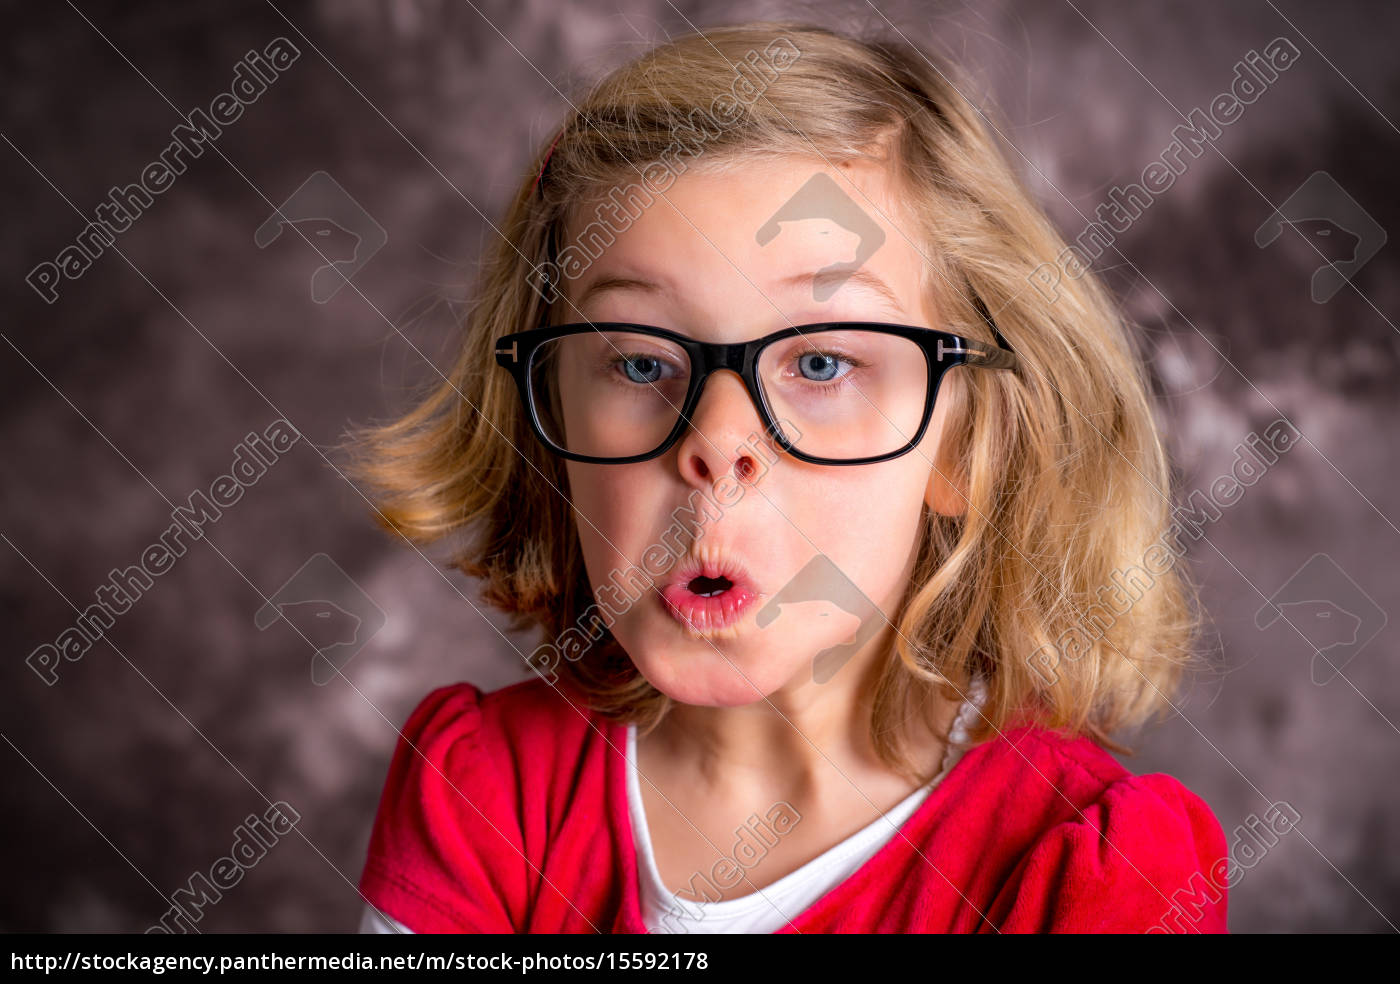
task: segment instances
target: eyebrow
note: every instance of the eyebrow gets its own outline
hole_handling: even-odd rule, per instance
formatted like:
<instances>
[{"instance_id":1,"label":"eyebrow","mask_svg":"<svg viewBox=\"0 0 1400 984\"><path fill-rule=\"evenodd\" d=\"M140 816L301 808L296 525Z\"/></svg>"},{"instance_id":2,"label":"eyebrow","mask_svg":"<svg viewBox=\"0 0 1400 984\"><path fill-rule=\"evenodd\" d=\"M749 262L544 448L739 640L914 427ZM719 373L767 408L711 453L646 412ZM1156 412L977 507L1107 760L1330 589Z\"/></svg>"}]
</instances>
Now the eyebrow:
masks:
<instances>
[{"instance_id":1,"label":"eyebrow","mask_svg":"<svg viewBox=\"0 0 1400 984\"><path fill-rule=\"evenodd\" d=\"M608 292L633 290L649 293L665 293L670 289L655 281L639 277L617 276L604 276L592 282L580 295L576 303L579 307L594 297Z\"/></svg>"},{"instance_id":2,"label":"eyebrow","mask_svg":"<svg viewBox=\"0 0 1400 984\"><path fill-rule=\"evenodd\" d=\"M865 268L848 269L837 267L797 274L776 282L776 288L791 290L802 286L814 292L817 288L834 285L858 287L875 293L899 310L903 307L893 290L875 273ZM580 306L593 297L613 291L636 291L655 294L669 293L671 289L669 284L638 276L603 276L591 283L581 294L576 303Z\"/></svg>"},{"instance_id":3,"label":"eyebrow","mask_svg":"<svg viewBox=\"0 0 1400 984\"><path fill-rule=\"evenodd\" d=\"M863 288L879 295L897 309L902 309L902 304L891 288L874 272L862 267L852 270L842 267L833 268L824 268L820 270L796 275L779 282L779 286L788 288L805 287L814 292L819 287L835 286L839 289L849 286Z\"/></svg>"}]
</instances>

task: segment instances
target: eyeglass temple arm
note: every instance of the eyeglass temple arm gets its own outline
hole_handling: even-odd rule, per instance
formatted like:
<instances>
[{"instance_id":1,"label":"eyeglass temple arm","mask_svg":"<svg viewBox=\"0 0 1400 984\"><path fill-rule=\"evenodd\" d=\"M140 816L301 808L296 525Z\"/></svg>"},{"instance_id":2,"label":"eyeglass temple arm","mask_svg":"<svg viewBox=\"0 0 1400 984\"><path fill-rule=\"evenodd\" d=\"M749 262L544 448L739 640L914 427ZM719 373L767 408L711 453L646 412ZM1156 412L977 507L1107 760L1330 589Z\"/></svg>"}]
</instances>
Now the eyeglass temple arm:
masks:
<instances>
[{"instance_id":1,"label":"eyeglass temple arm","mask_svg":"<svg viewBox=\"0 0 1400 984\"><path fill-rule=\"evenodd\" d=\"M981 297L974 289L971 293L975 307L992 332L998 347L989 350L969 347L967 364L981 367L997 369L1014 369L1018 363L1017 357L997 326Z\"/></svg>"}]
</instances>

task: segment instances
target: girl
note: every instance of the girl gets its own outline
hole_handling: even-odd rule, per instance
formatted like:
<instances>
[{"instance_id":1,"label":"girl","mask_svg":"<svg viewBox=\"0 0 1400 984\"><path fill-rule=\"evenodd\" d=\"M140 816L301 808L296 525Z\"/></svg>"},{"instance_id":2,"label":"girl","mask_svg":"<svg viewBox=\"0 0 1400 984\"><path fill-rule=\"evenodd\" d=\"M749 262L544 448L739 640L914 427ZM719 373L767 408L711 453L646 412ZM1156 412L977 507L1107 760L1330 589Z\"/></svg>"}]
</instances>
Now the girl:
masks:
<instances>
[{"instance_id":1,"label":"girl","mask_svg":"<svg viewBox=\"0 0 1400 984\"><path fill-rule=\"evenodd\" d=\"M481 580L484 599L545 633L525 681L486 694L466 681L432 691L409 716L391 763L361 879L367 932L666 932L1225 931L1226 841L1208 805L1168 774L1132 775L1105 750L1127 751L1109 736L1166 708L1191 658L1193 589L1169 561L1170 474L1142 370L1120 316L1091 272L1059 262L1067 252L942 62L904 41L866 41L812 26L761 23L679 37L610 74L581 101L521 186L486 260L460 357L441 387L402 419L359 434L357 473L378 491L383 525L419 544L467 532L453 566Z\"/></svg>"}]
</instances>

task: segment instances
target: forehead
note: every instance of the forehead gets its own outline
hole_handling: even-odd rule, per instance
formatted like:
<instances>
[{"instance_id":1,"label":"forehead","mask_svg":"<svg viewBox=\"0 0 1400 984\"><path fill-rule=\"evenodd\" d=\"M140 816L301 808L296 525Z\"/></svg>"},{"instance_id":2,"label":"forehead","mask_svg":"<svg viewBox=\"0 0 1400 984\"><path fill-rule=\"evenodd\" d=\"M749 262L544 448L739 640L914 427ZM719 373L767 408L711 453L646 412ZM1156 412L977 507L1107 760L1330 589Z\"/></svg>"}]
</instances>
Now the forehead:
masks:
<instances>
[{"instance_id":1,"label":"forehead","mask_svg":"<svg viewBox=\"0 0 1400 984\"><path fill-rule=\"evenodd\" d=\"M892 177L881 163L863 160L833 164L818 158L786 158L735 164L720 170L688 169L657 195L636 182L575 211L568 224L566 242L586 268L566 280L566 293L581 310L629 303L637 298L706 310L742 305L789 310L798 305L878 304L884 319L926 319L929 313L923 293L924 243L902 203Z\"/></svg>"}]
</instances>

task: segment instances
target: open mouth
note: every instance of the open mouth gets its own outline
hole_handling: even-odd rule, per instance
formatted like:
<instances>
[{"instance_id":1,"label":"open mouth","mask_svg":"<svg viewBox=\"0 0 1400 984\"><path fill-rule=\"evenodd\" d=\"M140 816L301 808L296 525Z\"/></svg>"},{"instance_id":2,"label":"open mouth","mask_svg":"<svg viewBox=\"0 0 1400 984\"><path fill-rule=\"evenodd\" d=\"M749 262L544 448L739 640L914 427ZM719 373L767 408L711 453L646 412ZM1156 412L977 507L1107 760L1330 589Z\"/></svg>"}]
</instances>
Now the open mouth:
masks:
<instances>
[{"instance_id":1,"label":"open mouth","mask_svg":"<svg viewBox=\"0 0 1400 984\"><path fill-rule=\"evenodd\" d=\"M701 597L716 597L733 587L733 583L728 578L721 576L712 578L703 576L699 576L692 579L687 586L690 591Z\"/></svg>"},{"instance_id":2,"label":"open mouth","mask_svg":"<svg viewBox=\"0 0 1400 984\"><path fill-rule=\"evenodd\" d=\"M740 621L760 597L760 593L740 563L732 558L722 558L712 562L688 562L677 571L674 579L661 590L661 602L666 611L691 632L703 632L734 625Z\"/></svg>"}]
</instances>

